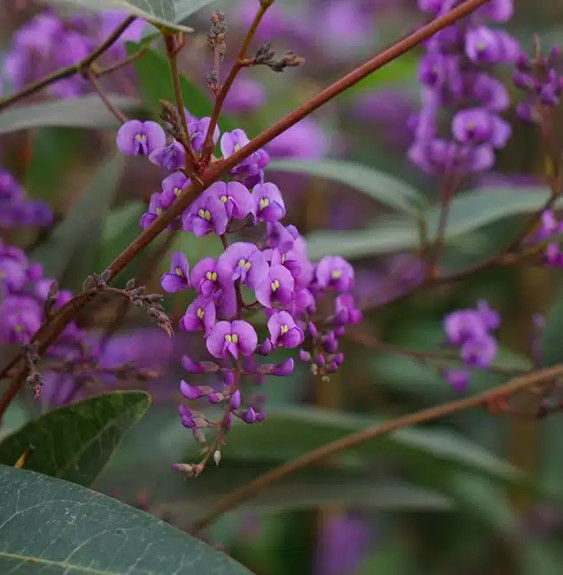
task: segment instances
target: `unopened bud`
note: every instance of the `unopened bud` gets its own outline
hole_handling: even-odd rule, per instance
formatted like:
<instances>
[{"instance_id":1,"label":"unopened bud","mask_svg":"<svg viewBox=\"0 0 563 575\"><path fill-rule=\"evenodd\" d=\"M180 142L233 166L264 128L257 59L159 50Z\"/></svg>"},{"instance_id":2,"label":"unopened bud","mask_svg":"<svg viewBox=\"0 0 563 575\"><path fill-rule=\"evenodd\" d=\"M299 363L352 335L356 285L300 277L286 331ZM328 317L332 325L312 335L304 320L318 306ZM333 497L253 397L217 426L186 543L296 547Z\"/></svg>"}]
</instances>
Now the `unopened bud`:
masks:
<instances>
[{"instance_id":1,"label":"unopened bud","mask_svg":"<svg viewBox=\"0 0 563 575\"><path fill-rule=\"evenodd\" d=\"M213 455L214 463L215 461L216 466L220 466L219 465L221 458L221 452L218 450L216 450Z\"/></svg>"}]
</instances>

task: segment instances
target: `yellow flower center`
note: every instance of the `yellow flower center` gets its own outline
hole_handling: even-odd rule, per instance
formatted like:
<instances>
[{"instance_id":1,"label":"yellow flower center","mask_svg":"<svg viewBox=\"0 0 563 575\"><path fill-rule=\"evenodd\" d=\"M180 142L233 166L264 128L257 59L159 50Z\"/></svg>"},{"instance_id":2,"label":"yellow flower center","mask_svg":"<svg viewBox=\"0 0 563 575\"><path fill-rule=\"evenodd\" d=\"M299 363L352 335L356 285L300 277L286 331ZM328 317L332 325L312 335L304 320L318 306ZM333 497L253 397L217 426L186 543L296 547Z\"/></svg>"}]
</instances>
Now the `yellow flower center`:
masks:
<instances>
[{"instance_id":1,"label":"yellow flower center","mask_svg":"<svg viewBox=\"0 0 563 575\"><path fill-rule=\"evenodd\" d=\"M207 220L205 221L210 221L211 219L211 215L209 210L205 210L202 208L201 207L198 211L198 214L201 218Z\"/></svg>"},{"instance_id":2,"label":"yellow flower center","mask_svg":"<svg viewBox=\"0 0 563 575\"><path fill-rule=\"evenodd\" d=\"M237 344L238 342L238 335L236 334L226 334L225 337L225 339L227 342Z\"/></svg>"},{"instance_id":3,"label":"yellow flower center","mask_svg":"<svg viewBox=\"0 0 563 575\"><path fill-rule=\"evenodd\" d=\"M207 280L216 282L215 281L217 280L217 273L215 272L208 271L205 276Z\"/></svg>"},{"instance_id":4,"label":"yellow flower center","mask_svg":"<svg viewBox=\"0 0 563 575\"><path fill-rule=\"evenodd\" d=\"M180 277L184 277L184 275L180 267L176 267L175 270L176 275Z\"/></svg>"},{"instance_id":5,"label":"yellow flower center","mask_svg":"<svg viewBox=\"0 0 563 575\"><path fill-rule=\"evenodd\" d=\"M182 190L181 188L177 187L175 187L173 191L173 192L175 196L179 196Z\"/></svg>"},{"instance_id":6,"label":"yellow flower center","mask_svg":"<svg viewBox=\"0 0 563 575\"><path fill-rule=\"evenodd\" d=\"M142 134L136 134L135 136L135 140L138 142L146 142L147 138L146 135Z\"/></svg>"},{"instance_id":7,"label":"yellow flower center","mask_svg":"<svg viewBox=\"0 0 563 575\"><path fill-rule=\"evenodd\" d=\"M241 146L239 144L235 144L234 147L234 151L237 152L241 149Z\"/></svg>"},{"instance_id":8,"label":"yellow flower center","mask_svg":"<svg viewBox=\"0 0 563 575\"><path fill-rule=\"evenodd\" d=\"M280 334L283 335L289 331L288 325L284 324L280 326Z\"/></svg>"},{"instance_id":9,"label":"yellow flower center","mask_svg":"<svg viewBox=\"0 0 563 575\"><path fill-rule=\"evenodd\" d=\"M332 270L331 275L332 279L339 279L342 275L342 271L338 270Z\"/></svg>"},{"instance_id":10,"label":"yellow flower center","mask_svg":"<svg viewBox=\"0 0 563 575\"><path fill-rule=\"evenodd\" d=\"M196 312L197 317L201 320L203 320L205 314L204 310L200 307L199 307Z\"/></svg>"},{"instance_id":11,"label":"yellow flower center","mask_svg":"<svg viewBox=\"0 0 563 575\"><path fill-rule=\"evenodd\" d=\"M248 271L251 268L251 264L252 263L248 262L242 258L238 261L238 266L243 267Z\"/></svg>"},{"instance_id":12,"label":"yellow flower center","mask_svg":"<svg viewBox=\"0 0 563 575\"><path fill-rule=\"evenodd\" d=\"M277 279L270 283L272 292L276 292L279 287L280 287L280 283Z\"/></svg>"},{"instance_id":13,"label":"yellow flower center","mask_svg":"<svg viewBox=\"0 0 563 575\"><path fill-rule=\"evenodd\" d=\"M156 210L156 214L159 215L162 213L162 209L159 207L157 207Z\"/></svg>"},{"instance_id":14,"label":"yellow flower center","mask_svg":"<svg viewBox=\"0 0 563 575\"><path fill-rule=\"evenodd\" d=\"M260 198L259 202L259 206L260 210L262 210L271 204L268 198Z\"/></svg>"}]
</instances>

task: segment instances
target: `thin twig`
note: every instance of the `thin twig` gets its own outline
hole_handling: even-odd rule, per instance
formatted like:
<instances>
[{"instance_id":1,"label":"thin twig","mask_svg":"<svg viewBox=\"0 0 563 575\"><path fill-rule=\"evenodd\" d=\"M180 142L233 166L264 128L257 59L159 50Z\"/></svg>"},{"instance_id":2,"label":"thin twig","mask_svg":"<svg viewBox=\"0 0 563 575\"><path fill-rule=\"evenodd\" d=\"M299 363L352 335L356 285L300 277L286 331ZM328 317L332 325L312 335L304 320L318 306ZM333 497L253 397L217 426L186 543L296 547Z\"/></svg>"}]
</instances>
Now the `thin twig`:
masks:
<instances>
[{"instance_id":1,"label":"thin twig","mask_svg":"<svg viewBox=\"0 0 563 575\"><path fill-rule=\"evenodd\" d=\"M86 74L88 79L106 107L117 119L121 124L127 122L127 118L110 100L98 81L94 73L90 69Z\"/></svg>"},{"instance_id":2,"label":"thin twig","mask_svg":"<svg viewBox=\"0 0 563 575\"><path fill-rule=\"evenodd\" d=\"M110 48L120 37L130 25L134 22L135 18L131 16L125 19L102 43L87 56L76 64L61 69L23 88L23 89L0 100L0 111L4 109L19 100L33 94L50 85L58 81L72 76L79 73L83 73L87 71L95 60Z\"/></svg>"},{"instance_id":3,"label":"thin twig","mask_svg":"<svg viewBox=\"0 0 563 575\"><path fill-rule=\"evenodd\" d=\"M491 401L503 397L509 397L515 393L544 383L563 375L563 365L559 365L517 378L506 384L474 396L439 405L397 418L388 422L344 436L340 439L322 446L295 459L278 466L258 477L251 482L233 490L214 505L210 511L195 521L192 528L195 532L204 529L216 519L280 480L297 471L365 442L396 430L446 417L458 412L486 405Z\"/></svg>"},{"instance_id":4,"label":"thin twig","mask_svg":"<svg viewBox=\"0 0 563 575\"><path fill-rule=\"evenodd\" d=\"M216 97L208 129L205 138L202 151L202 157L204 162L208 162L213 152L213 135L217 125L224 102L240 70L245 67L244 62L248 49L264 15L273 2L260 2L260 5L249 29L246 34L236 59L232 66L226 79ZM216 63L217 73L219 69Z\"/></svg>"},{"instance_id":5,"label":"thin twig","mask_svg":"<svg viewBox=\"0 0 563 575\"><path fill-rule=\"evenodd\" d=\"M179 117L182 129L186 137L183 139L182 143L186 151L186 168L190 173L194 171L199 172L199 160L191 144L187 123L180 82L179 72L177 66L177 56L178 52L174 36L165 34L164 39L170 67L176 102Z\"/></svg>"},{"instance_id":6,"label":"thin twig","mask_svg":"<svg viewBox=\"0 0 563 575\"><path fill-rule=\"evenodd\" d=\"M92 66L92 70L97 78L110 74L116 71L133 63L147 52L149 46L144 46L136 52L130 55L125 58L118 61L111 65L104 68L100 68Z\"/></svg>"},{"instance_id":7,"label":"thin twig","mask_svg":"<svg viewBox=\"0 0 563 575\"><path fill-rule=\"evenodd\" d=\"M211 163L206 171L200 177L192 178L190 185L186 187L172 205L166 210L108 265L109 281L123 269L177 217L181 214L202 191L253 153L321 106L369 75L429 38L437 32L469 14L489 0L468 0L462 4L396 43L319 93L311 99L267 129L234 154L223 160ZM46 350L91 298L88 294L79 294L72 299L35 333L31 341L39 341L39 353L43 354ZM0 399L0 421L10 402L16 395L27 375L27 369L20 353L19 368L9 388Z\"/></svg>"}]
</instances>

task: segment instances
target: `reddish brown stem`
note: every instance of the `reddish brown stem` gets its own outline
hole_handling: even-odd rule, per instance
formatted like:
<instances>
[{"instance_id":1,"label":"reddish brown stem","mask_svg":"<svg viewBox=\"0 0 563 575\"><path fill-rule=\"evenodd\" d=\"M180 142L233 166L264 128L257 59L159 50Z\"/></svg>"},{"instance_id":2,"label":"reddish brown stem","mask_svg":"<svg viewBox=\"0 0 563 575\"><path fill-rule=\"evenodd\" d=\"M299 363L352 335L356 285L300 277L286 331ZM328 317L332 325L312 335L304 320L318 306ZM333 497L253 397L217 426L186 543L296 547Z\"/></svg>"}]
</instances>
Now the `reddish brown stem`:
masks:
<instances>
[{"instance_id":1,"label":"reddish brown stem","mask_svg":"<svg viewBox=\"0 0 563 575\"><path fill-rule=\"evenodd\" d=\"M194 522L194 532L205 528L217 518L268 487L295 472L362 443L399 429L436 420L469 409L487 405L500 397L509 397L517 392L537 386L563 375L563 365L559 365L517 378L506 384L477 395L432 407L415 413L406 415L376 426L350 434L336 441L329 443L277 467L258 477L253 481L234 490L218 501L209 512Z\"/></svg>"}]
</instances>

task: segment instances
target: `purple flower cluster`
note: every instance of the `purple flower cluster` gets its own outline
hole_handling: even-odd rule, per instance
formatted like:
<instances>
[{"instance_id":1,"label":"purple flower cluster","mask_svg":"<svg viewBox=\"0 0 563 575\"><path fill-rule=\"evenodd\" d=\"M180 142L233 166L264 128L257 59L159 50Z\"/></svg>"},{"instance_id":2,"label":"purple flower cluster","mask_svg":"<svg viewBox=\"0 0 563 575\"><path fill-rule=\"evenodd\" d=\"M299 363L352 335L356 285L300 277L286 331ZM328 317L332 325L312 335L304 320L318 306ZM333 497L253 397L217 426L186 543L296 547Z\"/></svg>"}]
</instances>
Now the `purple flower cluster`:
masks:
<instances>
[{"instance_id":1,"label":"purple flower cluster","mask_svg":"<svg viewBox=\"0 0 563 575\"><path fill-rule=\"evenodd\" d=\"M24 228L41 227L49 225L52 220L52 212L46 203L42 201L30 200L26 198L26 194L10 173L0 169L0 228Z\"/></svg>"},{"instance_id":2,"label":"purple flower cluster","mask_svg":"<svg viewBox=\"0 0 563 575\"><path fill-rule=\"evenodd\" d=\"M409 151L409 159L426 172L436 174L477 172L491 168L494 163L494 151L505 146L511 134L511 127L498 114L509 107L509 97L503 85L485 69L490 65L515 62L519 55L518 44L507 32L484 25L486 21L504 22L512 16L513 0L492 0L472 15L434 35L425 45L425 53L420 62L418 76L423 86L421 111L411 122L414 135L414 142ZM419 9L438 16L452 9L460 1L456 0L418 0ZM452 109L453 116L449 134L443 137L438 134L439 114L445 108Z\"/></svg>"},{"instance_id":3,"label":"purple flower cluster","mask_svg":"<svg viewBox=\"0 0 563 575\"><path fill-rule=\"evenodd\" d=\"M480 299L475 309L463 309L448 314L444 319L445 342L447 346L459 349L461 358L466 367L460 369L444 370L441 374L453 388L459 391L464 390L469 382L471 369L484 369L490 366L496 356L497 350L497 343L492 333L500 324L500 315L490 307L486 301Z\"/></svg>"},{"instance_id":4,"label":"purple flower cluster","mask_svg":"<svg viewBox=\"0 0 563 575\"><path fill-rule=\"evenodd\" d=\"M517 111L520 118L529 122L540 122L542 118L542 109L556 107L560 100L563 89L563 78L557 68L562 53L558 47L554 47L547 57L543 57L538 53L532 60L524 54L520 55L516 63L516 69L513 75L514 86L526 93L526 100L518 104Z\"/></svg>"},{"instance_id":5,"label":"purple flower cluster","mask_svg":"<svg viewBox=\"0 0 563 575\"><path fill-rule=\"evenodd\" d=\"M264 417L262 399L240 395L243 377L259 383L266 375L285 376L294 371L294 359L290 357L278 362L262 363L258 358L269 356L279 350L299 348L299 359L310 363L313 372L324 378L336 371L343 358L338 348L338 340L346 325L360 322L361 315L350 292L354 284L354 271L350 264L338 256L326 256L315 265L308 259L305 241L294 226L280 223L287 213L280 189L276 185L265 180L264 171L269 159L268 153L260 149L232 169L230 180L212 183L171 225L199 237L214 234L220 237L224 252L216 259L207 256L192 266L183 253L172 254L170 271L162 276L161 285L166 292L173 293L188 290L195 294L180 322L180 329L187 332L198 332L203 335L210 360L200 361L184 355L183 366L188 373L209 380L209 386L182 381L179 389L188 401L204 398L212 405L223 404L224 412L220 421L213 421L183 405L178 408L183 425L191 430L198 441L206 443L202 429L211 428L218 430L213 449L206 448L208 453L219 450L234 416L249 424L261 421ZM146 156L163 168L171 163L159 161L176 142L167 143L165 133L157 123L132 120L123 125L117 134L117 145L125 154ZM190 181L177 163L172 162L174 171L162 181L162 190L152 195L148 211L142 216L141 225L145 228L173 203ZM236 129L220 136L220 149L225 159L249 143L244 130ZM196 154L201 150L209 118L187 122L191 140ZM257 224L264 227L264 237L255 243L239 240L238 233ZM267 336L260 342L255 326L246 319L260 313L266 322ZM317 313L317 302L326 296L329 313L324 315ZM214 140L218 143L220 134L217 130ZM236 234L237 241L229 241L232 234Z\"/></svg>"},{"instance_id":6,"label":"purple flower cluster","mask_svg":"<svg viewBox=\"0 0 563 575\"><path fill-rule=\"evenodd\" d=\"M544 264L551 267L563 267L563 253L561 252L559 244L555 237L563 233L563 222L558 220L552 210L544 210L541 215L540 223L535 232L526 238L526 242L532 244L548 242L544 254ZM548 241L552 239L555 241Z\"/></svg>"},{"instance_id":7,"label":"purple flower cluster","mask_svg":"<svg viewBox=\"0 0 563 575\"><path fill-rule=\"evenodd\" d=\"M13 35L11 44L5 56L3 64L3 75L13 91L17 91L27 84L40 79L46 75L64 67L75 64L84 58L108 36L125 18L126 14L115 11L102 12L95 15L79 16L63 19L48 10L37 15L22 27ZM89 90L89 84L82 79L79 74L50 85L48 89L52 97L67 98L75 97ZM104 58L108 63L126 57L125 41L139 41L144 22L139 18L105 54Z\"/></svg>"}]
</instances>

